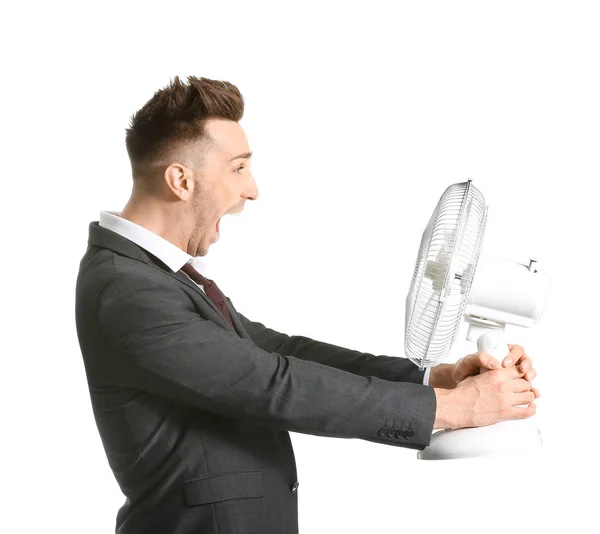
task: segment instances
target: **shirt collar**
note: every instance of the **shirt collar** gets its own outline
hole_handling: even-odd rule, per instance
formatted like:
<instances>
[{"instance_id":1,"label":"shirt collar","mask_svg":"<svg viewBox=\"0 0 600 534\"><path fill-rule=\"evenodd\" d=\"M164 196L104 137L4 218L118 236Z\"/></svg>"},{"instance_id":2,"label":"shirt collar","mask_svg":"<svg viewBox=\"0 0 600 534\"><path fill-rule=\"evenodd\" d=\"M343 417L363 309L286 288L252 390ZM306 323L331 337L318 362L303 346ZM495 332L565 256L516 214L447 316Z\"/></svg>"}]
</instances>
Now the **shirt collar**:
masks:
<instances>
[{"instance_id":1,"label":"shirt collar","mask_svg":"<svg viewBox=\"0 0 600 534\"><path fill-rule=\"evenodd\" d=\"M206 263L202 257L193 257L172 243L151 231L120 216L121 212L113 211L100 211L99 225L112 231L128 239L155 256L165 263L172 271L177 272L187 263L191 261L195 269L206 278L207 274Z\"/></svg>"}]
</instances>

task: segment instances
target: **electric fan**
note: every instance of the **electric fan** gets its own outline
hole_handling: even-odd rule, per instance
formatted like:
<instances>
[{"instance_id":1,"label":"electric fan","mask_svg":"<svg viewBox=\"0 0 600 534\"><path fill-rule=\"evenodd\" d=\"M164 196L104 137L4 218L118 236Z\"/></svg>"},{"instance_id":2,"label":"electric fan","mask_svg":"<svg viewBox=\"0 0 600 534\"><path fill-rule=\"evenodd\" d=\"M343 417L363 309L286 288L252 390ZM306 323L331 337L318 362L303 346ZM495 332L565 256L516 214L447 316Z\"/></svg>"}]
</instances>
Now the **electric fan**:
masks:
<instances>
[{"instance_id":1,"label":"electric fan","mask_svg":"<svg viewBox=\"0 0 600 534\"><path fill-rule=\"evenodd\" d=\"M441 362L451 349L463 318L469 324L467 340L477 342L478 351L488 353L501 361L510 352L503 332L507 324L530 327L541 318L549 295L550 283L549 275L537 268L537 261L532 259L525 265L481 253L487 217L487 207L482 193L469 181L448 186L441 197L423 234L412 280L406 301L405 328L405 351L408 358L422 370L431 368ZM433 434L430 445L418 453L418 459L454 459L535 452L541 445L541 435L533 418L506 421L482 427L457 429L444 429Z\"/></svg>"}]
</instances>

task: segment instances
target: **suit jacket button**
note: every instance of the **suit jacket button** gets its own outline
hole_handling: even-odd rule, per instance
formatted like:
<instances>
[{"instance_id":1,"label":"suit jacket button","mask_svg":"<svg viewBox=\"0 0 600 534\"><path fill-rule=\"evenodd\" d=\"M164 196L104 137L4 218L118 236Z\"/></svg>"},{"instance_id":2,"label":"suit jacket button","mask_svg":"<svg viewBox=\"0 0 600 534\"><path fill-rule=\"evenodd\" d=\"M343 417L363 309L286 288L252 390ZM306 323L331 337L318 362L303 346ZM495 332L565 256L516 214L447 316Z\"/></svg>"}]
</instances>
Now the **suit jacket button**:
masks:
<instances>
[{"instance_id":1,"label":"suit jacket button","mask_svg":"<svg viewBox=\"0 0 600 534\"><path fill-rule=\"evenodd\" d=\"M413 435L413 431L409 429L405 431L404 434L405 439L410 439Z\"/></svg>"},{"instance_id":2,"label":"suit jacket button","mask_svg":"<svg viewBox=\"0 0 600 534\"><path fill-rule=\"evenodd\" d=\"M401 438L405 438L405 434L403 430L397 430L395 434L395 437L399 439Z\"/></svg>"},{"instance_id":3,"label":"suit jacket button","mask_svg":"<svg viewBox=\"0 0 600 534\"><path fill-rule=\"evenodd\" d=\"M388 429L384 427L383 427L379 429L378 434L378 435L382 437L385 436L386 433Z\"/></svg>"},{"instance_id":4,"label":"suit jacket button","mask_svg":"<svg viewBox=\"0 0 600 534\"><path fill-rule=\"evenodd\" d=\"M389 429L387 433L387 435L389 438L393 438L395 434L395 433L394 429Z\"/></svg>"},{"instance_id":5,"label":"suit jacket button","mask_svg":"<svg viewBox=\"0 0 600 534\"><path fill-rule=\"evenodd\" d=\"M297 480L291 487L291 491L292 493L296 493L299 485L299 483Z\"/></svg>"}]
</instances>

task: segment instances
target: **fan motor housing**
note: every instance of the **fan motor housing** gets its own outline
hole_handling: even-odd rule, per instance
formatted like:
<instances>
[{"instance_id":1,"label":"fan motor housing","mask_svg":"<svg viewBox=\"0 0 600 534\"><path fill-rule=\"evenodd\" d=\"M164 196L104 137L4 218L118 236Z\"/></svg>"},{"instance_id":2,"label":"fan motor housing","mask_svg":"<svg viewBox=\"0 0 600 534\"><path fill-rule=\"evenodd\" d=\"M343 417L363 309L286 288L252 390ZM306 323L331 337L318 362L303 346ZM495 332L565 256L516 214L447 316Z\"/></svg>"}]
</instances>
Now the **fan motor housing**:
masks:
<instances>
[{"instance_id":1,"label":"fan motor housing","mask_svg":"<svg viewBox=\"0 0 600 534\"><path fill-rule=\"evenodd\" d=\"M523 327L531 327L541 318L544 312L550 291L550 277L546 272L536 267L530 270L529 265L515 262L481 252L477 269L465 309L465 316L470 316Z\"/></svg>"}]
</instances>

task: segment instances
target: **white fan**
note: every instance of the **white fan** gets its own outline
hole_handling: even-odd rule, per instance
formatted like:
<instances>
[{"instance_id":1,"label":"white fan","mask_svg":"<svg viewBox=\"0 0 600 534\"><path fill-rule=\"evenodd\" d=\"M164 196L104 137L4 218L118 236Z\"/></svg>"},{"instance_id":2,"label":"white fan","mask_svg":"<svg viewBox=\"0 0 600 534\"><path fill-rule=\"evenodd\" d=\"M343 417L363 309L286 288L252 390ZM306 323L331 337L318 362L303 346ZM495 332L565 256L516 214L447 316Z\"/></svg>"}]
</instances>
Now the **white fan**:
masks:
<instances>
[{"instance_id":1,"label":"white fan","mask_svg":"<svg viewBox=\"0 0 600 534\"><path fill-rule=\"evenodd\" d=\"M501 360L510 352L504 334L506 324L530 327L542 317L550 289L550 277L537 267L535 258L525 265L481 253L487 217L487 207L480 191L469 181L449 186L441 197L423 234L410 289L406 301L405 330L405 351L408 358L422 370L433 367L442 361L451 349L463 318L469 323L467 340L477 342L478 351L483 351ZM430 445L418 453L418 459L453 459L534 452L542 445L541 436L534 417L520 420L512 420L477 428L445 429L433 434Z\"/></svg>"}]
</instances>

